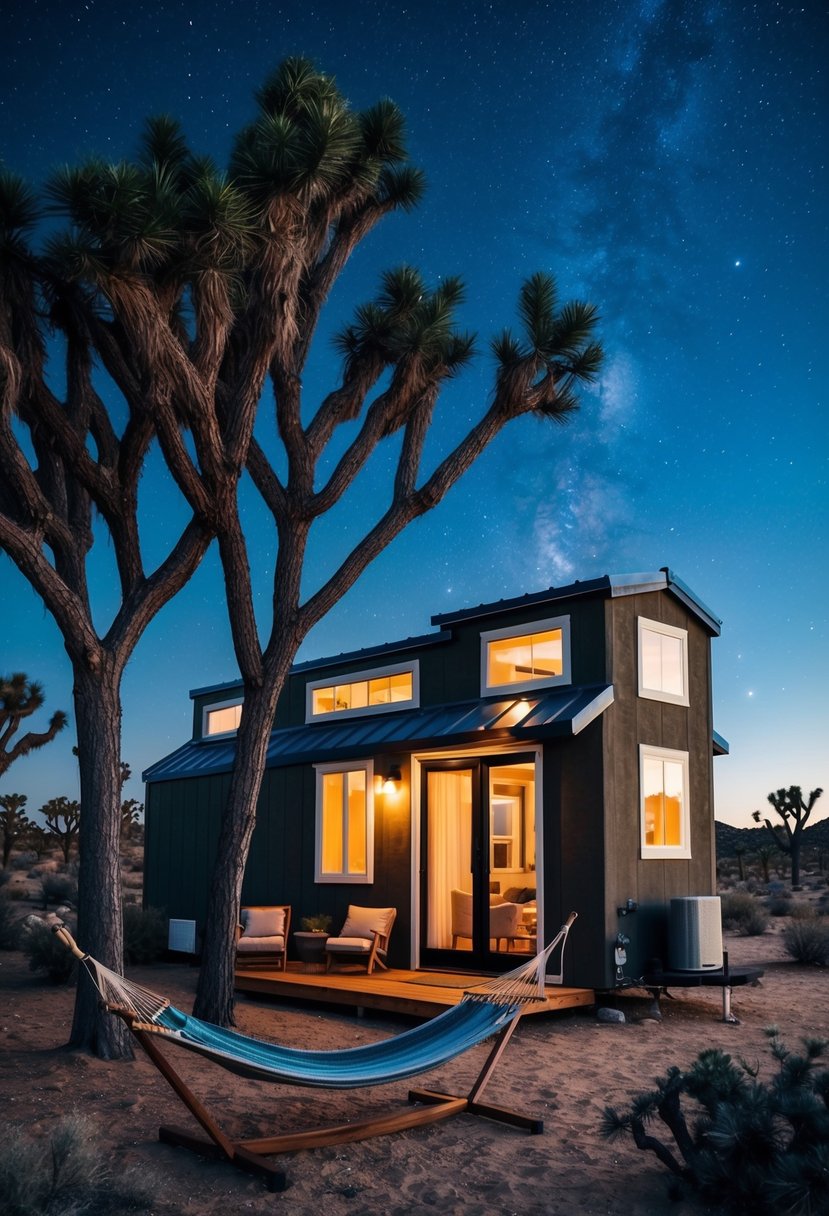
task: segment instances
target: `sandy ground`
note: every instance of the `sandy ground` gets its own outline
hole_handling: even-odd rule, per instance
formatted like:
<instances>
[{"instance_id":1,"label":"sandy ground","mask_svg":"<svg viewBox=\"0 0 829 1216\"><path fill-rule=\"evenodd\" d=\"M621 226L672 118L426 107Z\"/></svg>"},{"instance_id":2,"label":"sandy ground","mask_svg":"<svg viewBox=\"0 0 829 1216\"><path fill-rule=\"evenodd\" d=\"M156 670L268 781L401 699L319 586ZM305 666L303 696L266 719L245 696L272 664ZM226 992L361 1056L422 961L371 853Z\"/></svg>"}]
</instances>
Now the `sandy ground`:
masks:
<instances>
[{"instance_id":1,"label":"sandy ground","mask_svg":"<svg viewBox=\"0 0 829 1216\"><path fill-rule=\"evenodd\" d=\"M673 1062L684 1067L704 1048L718 1046L772 1071L763 1028L776 1022L793 1046L802 1034L829 1036L829 974L787 961L780 939L784 921L776 919L761 938L726 937L732 964L755 963L766 969L760 986L735 989L733 1008L742 1024L724 1025L720 990L684 990L663 1003L662 1023L649 1018L650 1002L644 993L617 997L616 1005L627 1015L625 1024L601 1024L591 1011L535 1017L522 1023L487 1091L487 1100L544 1117L545 1134L534 1136L469 1116L375 1140L283 1156L291 1186L282 1195L269 1194L261 1183L220 1162L207 1161L157 1142L157 1128L163 1121L188 1126L191 1119L152 1065L142 1057L131 1063L110 1063L62 1050L71 1020L73 990L51 987L30 973L21 954L0 953L0 1100L3 1118L36 1134L47 1133L58 1116L77 1109L94 1120L102 1150L117 1167L135 1165L158 1178L157 1216L221 1216L289 1210L298 1213L362 1216L439 1213L542 1215L660 1216L678 1210L667 1198L665 1169L626 1140L609 1145L599 1134L603 1106L622 1103ZM231 1134L319 1125L406 1104L407 1084L339 1094L293 1089L240 1079L181 1050L176 1061L191 1085L222 1117ZM343 1015L240 997L236 1014L242 1031L299 1046L348 1046L399 1032L410 1023L401 1018ZM130 971L136 981L168 995L179 1007L190 1009L197 973L187 965L165 964ZM462 1093L478 1073L487 1049L482 1046L416 1083Z\"/></svg>"}]
</instances>

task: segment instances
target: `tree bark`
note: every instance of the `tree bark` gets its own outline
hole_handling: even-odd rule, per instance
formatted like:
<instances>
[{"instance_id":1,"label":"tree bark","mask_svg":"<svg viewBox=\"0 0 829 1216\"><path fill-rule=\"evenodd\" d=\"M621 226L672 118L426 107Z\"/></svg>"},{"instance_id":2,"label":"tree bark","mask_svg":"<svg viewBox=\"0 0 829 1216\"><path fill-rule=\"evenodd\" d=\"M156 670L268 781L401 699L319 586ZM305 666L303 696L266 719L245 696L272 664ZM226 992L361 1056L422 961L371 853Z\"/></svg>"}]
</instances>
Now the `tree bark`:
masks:
<instances>
[{"instance_id":1,"label":"tree bark","mask_svg":"<svg viewBox=\"0 0 829 1216\"><path fill-rule=\"evenodd\" d=\"M200 972L193 1012L195 1016L219 1026L234 1026L233 1002L236 934L245 868L256 819L257 804L265 770L267 750L278 700L294 653L293 649L288 658L280 662L281 674L257 687L245 687L242 715L237 737L237 751L227 803L224 808L210 891Z\"/></svg>"},{"instance_id":2,"label":"tree bark","mask_svg":"<svg viewBox=\"0 0 829 1216\"><path fill-rule=\"evenodd\" d=\"M94 671L85 663L73 659L74 683L73 691L79 755L81 811L79 841L80 870L77 938L81 948L113 971L123 974L123 927L121 882L119 856L121 780L120 733L121 723L120 670L107 653L99 650L100 662ZM98 994L85 971L81 966L69 1047L86 1049L103 1059L133 1059L129 1033L121 1020L100 1008Z\"/></svg>"}]
</instances>

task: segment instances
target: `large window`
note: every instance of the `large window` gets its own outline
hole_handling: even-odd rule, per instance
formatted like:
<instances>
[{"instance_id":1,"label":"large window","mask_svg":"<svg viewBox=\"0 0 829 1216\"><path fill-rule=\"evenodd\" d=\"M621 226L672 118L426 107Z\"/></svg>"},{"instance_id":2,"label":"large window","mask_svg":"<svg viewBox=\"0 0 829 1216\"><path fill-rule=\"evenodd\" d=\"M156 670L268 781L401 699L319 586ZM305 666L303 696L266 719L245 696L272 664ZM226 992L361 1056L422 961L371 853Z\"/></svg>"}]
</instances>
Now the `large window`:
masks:
<instances>
[{"instance_id":1,"label":"large window","mask_svg":"<svg viewBox=\"0 0 829 1216\"><path fill-rule=\"evenodd\" d=\"M643 858L691 858L688 783L688 753L664 748L640 745L640 789L641 849Z\"/></svg>"},{"instance_id":2,"label":"large window","mask_svg":"<svg viewBox=\"0 0 829 1216\"><path fill-rule=\"evenodd\" d=\"M638 648L639 696L688 706L689 702L688 691L688 642L686 630L644 618L638 618Z\"/></svg>"},{"instance_id":3,"label":"large window","mask_svg":"<svg viewBox=\"0 0 829 1216\"><path fill-rule=\"evenodd\" d=\"M347 767L340 765L317 765L316 828L316 882L372 883L373 879L373 769L371 761Z\"/></svg>"},{"instance_id":4,"label":"large window","mask_svg":"<svg viewBox=\"0 0 829 1216\"><path fill-rule=\"evenodd\" d=\"M419 671L417 662L349 674L341 680L316 681L306 686L306 720L310 722L337 716L358 716L413 707L419 705Z\"/></svg>"},{"instance_id":5,"label":"large window","mask_svg":"<svg viewBox=\"0 0 829 1216\"><path fill-rule=\"evenodd\" d=\"M510 628L481 633L482 695L500 692L515 692L570 682L570 618L566 616L531 623L520 630Z\"/></svg>"},{"instance_id":6,"label":"large window","mask_svg":"<svg viewBox=\"0 0 829 1216\"><path fill-rule=\"evenodd\" d=\"M240 723L242 704L238 701L226 701L206 706L203 711L202 718L202 737L211 737L231 734L236 732Z\"/></svg>"}]
</instances>

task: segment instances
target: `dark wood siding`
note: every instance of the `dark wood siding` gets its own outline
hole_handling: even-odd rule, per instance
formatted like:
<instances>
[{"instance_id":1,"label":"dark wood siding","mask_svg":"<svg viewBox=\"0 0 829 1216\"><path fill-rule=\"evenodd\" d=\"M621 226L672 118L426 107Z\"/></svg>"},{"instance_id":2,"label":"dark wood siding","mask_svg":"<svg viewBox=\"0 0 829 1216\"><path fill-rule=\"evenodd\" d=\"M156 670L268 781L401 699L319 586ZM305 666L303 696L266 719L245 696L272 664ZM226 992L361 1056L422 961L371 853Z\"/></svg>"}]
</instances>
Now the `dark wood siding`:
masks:
<instances>
[{"instance_id":1,"label":"dark wood siding","mask_svg":"<svg viewBox=\"0 0 829 1216\"><path fill-rule=\"evenodd\" d=\"M615 701L604 716L605 801L607 828L607 898L606 907L607 959L611 959L614 936L620 930L631 939L625 973L634 978L643 972L649 959L657 956L667 963L667 919L670 897L715 892L710 664L710 639L702 624L669 594L654 592L607 601L607 632ZM642 859L640 853L639 782L639 748L641 743L688 752L691 859ZM639 616L688 630L689 704L687 708L638 696L637 635ZM640 906L637 913L620 919L616 910L630 898Z\"/></svg>"},{"instance_id":2,"label":"dark wood siding","mask_svg":"<svg viewBox=\"0 0 829 1216\"><path fill-rule=\"evenodd\" d=\"M549 941L568 914L575 909L579 917L571 933L565 958L565 983L572 986L605 987L602 960L604 933L605 881L604 865L605 829L602 802L602 727L600 718L574 738L545 746L543 763L545 935Z\"/></svg>"},{"instance_id":3,"label":"dark wood siding","mask_svg":"<svg viewBox=\"0 0 829 1216\"><path fill-rule=\"evenodd\" d=\"M332 932L342 926L349 904L398 907L398 915L390 950L391 963L402 966L409 963L410 925L410 858L409 773L404 769L402 789L393 802L378 795L375 800L375 880L372 885L315 883L315 771L312 765L267 770L263 781L256 823L242 890L242 903L290 903L295 929L302 917L321 912L332 915ZM146 790L146 904L160 908L168 917L194 919L200 932L205 921L222 809L229 787L229 775L153 783ZM376 757L376 772L386 771L384 757Z\"/></svg>"}]
</instances>

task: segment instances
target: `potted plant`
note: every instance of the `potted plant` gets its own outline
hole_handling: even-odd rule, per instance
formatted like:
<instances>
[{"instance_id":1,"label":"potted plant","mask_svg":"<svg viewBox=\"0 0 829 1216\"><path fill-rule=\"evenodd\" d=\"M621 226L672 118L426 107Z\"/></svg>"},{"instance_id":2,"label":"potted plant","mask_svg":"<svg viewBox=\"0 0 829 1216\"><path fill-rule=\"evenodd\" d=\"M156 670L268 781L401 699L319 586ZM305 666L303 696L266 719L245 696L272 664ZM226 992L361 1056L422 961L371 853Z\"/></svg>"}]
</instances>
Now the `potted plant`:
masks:
<instances>
[{"instance_id":1,"label":"potted plant","mask_svg":"<svg viewBox=\"0 0 829 1216\"><path fill-rule=\"evenodd\" d=\"M324 960L325 945L328 939L328 932L332 919L331 915L320 913L300 919L301 930L294 933L294 941L299 959L306 964L321 964Z\"/></svg>"}]
</instances>

